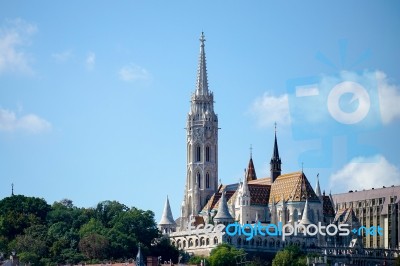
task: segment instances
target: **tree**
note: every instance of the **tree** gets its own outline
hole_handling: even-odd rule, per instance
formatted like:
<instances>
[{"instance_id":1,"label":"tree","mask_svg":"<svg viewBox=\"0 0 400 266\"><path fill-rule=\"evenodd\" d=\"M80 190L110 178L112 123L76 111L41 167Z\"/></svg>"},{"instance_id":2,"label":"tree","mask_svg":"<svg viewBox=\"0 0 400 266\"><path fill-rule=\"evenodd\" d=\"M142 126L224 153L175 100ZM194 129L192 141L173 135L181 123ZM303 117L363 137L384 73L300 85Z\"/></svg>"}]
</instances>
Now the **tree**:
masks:
<instances>
[{"instance_id":1,"label":"tree","mask_svg":"<svg viewBox=\"0 0 400 266\"><path fill-rule=\"evenodd\" d=\"M96 233L92 233L87 235L80 240L79 244L79 248L80 250L87 258L92 259L103 259L107 257L107 250L109 246L109 242L106 237L103 236Z\"/></svg>"},{"instance_id":2,"label":"tree","mask_svg":"<svg viewBox=\"0 0 400 266\"><path fill-rule=\"evenodd\" d=\"M240 249L240 250L228 244L222 243L224 244L219 244L217 247L212 250L210 256L209 261L212 266L227 266L236 265L236 263L241 257L245 256L245 254L244 250Z\"/></svg>"},{"instance_id":3,"label":"tree","mask_svg":"<svg viewBox=\"0 0 400 266\"><path fill-rule=\"evenodd\" d=\"M275 257L272 262L272 266L299 266L306 265L305 260L305 256L297 245L289 245L282 250L276 253Z\"/></svg>"},{"instance_id":4,"label":"tree","mask_svg":"<svg viewBox=\"0 0 400 266\"><path fill-rule=\"evenodd\" d=\"M4 236L10 241L16 237L17 235L21 235L25 229L33 225L42 224L46 224L46 217L51 208L44 199L37 198L33 197L26 197L22 195L17 195L15 196L7 197L1 200L0 201L0 235Z\"/></svg>"},{"instance_id":5,"label":"tree","mask_svg":"<svg viewBox=\"0 0 400 266\"><path fill-rule=\"evenodd\" d=\"M176 247L171 244L169 238L165 237L164 237L157 239L157 240L152 246L150 250L150 253L154 256L158 257L161 256L162 260L163 261L167 261L171 260L175 263L177 263L179 258L179 251Z\"/></svg>"}]
</instances>

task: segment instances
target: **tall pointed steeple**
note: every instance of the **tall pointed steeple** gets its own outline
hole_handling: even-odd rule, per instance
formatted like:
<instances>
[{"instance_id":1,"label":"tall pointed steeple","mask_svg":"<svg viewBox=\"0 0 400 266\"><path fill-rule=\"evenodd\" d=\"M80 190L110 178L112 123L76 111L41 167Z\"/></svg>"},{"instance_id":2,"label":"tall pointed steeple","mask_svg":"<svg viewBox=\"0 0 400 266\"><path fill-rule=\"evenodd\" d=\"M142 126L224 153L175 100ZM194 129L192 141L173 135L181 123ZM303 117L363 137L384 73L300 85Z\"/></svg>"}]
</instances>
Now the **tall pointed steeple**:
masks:
<instances>
[{"instance_id":1,"label":"tall pointed steeple","mask_svg":"<svg viewBox=\"0 0 400 266\"><path fill-rule=\"evenodd\" d=\"M190 220L190 215L198 215L208 200L218 189L218 118L214 110L214 96L212 91L208 89L208 85L205 50L205 40L204 33L201 33L200 40L200 52L197 73L196 87L191 96L191 102L186 124L187 170L185 192L181 212L183 229Z\"/></svg>"},{"instance_id":2,"label":"tall pointed steeple","mask_svg":"<svg viewBox=\"0 0 400 266\"><path fill-rule=\"evenodd\" d=\"M209 93L208 88L207 71L206 67L206 63L205 48L204 50L205 45L204 43L206 40L204 34L204 32L202 32L199 41L200 39L200 50L198 67L197 74L196 95L208 95Z\"/></svg>"},{"instance_id":3,"label":"tall pointed steeple","mask_svg":"<svg viewBox=\"0 0 400 266\"><path fill-rule=\"evenodd\" d=\"M270 163L270 169L272 182L274 182L275 181L277 177L281 175L281 160L279 156L279 153L277 141L276 126L277 125L275 122L275 135L273 151L272 157Z\"/></svg>"}]
</instances>

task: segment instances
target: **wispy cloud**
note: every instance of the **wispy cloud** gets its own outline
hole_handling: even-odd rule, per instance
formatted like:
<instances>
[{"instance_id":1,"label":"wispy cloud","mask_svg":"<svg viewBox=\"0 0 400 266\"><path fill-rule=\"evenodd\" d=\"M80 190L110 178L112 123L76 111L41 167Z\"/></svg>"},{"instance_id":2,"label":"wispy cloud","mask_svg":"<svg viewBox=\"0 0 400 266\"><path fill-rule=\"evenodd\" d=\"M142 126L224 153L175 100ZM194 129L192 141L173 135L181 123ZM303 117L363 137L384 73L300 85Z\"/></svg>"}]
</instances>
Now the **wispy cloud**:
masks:
<instances>
[{"instance_id":1,"label":"wispy cloud","mask_svg":"<svg viewBox=\"0 0 400 266\"><path fill-rule=\"evenodd\" d=\"M256 118L258 126L263 127L272 127L275 122L281 125L286 125L290 124L289 111L288 99L288 95L284 94L279 96L274 96L267 92L260 97L256 98L252 104L250 109L250 113Z\"/></svg>"},{"instance_id":2,"label":"wispy cloud","mask_svg":"<svg viewBox=\"0 0 400 266\"><path fill-rule=\"evenodd\" d=\"M4 24L0 28L0 74L7 72L15 72L27 74L32 74L33 71L30 65L30 57L22 48L30 44L31 36L37 32L37 27L33 24L31 24L21 19L14 19L12 20L6 20Z\"/></svg>"},{"instance_id":3,"label":"wispy cloud","mask_svg":"<svg viewBox=\"0 0 400 266\"><path fill-rule=\"evenodd\" d=\"M95 65L96 56L94 52L89 52L87 56L85 61L86 67L89 70L94 70L92 69L96 66Z\"/></svg>"},{"instance_id":4,"label":"wispy cloud","mask_svg":"<svg viewBox=\"0 0 400 266\"><path fill-rule=\"evenodd\" d=\"M36 134L48 131L52 129L51 123L40 117L34 114L29 114L18 117L16 113L12 111L5 109L0 108L0 132L15 132L19 131L29 133Z\"/></svg>"},{"instance_id":5,"label":"wispy cloud","mask_svg":"<svg viewBox=\"0 0 400 266\"><path fill-rule=\"evenodd\" d=\"M60 63L62 63L66 62L72 58L73 56L73 52L70 50L65 50L65 51L53 53L51 56L54 60Z\"/></svg>"},{"instance_id":6,"label":"wispy cloud","mask_svg":"<svg viewBox=\"0 0 400 266\"><path fill-rule=\"evenodd\" d=\"M393 84L389 83L388 79L385 73L381 71L376 71L376 75L378 86L379 97L380 105L381 116L383 124L388 124L395 120L400 118L400 86Z\"/></svg>"},{"instance_id":7,"label":"wispy cloud","mask_svg":"<svg viewBox=\"0 0 400 266\"><path fill-rule=\"evenodd\" d=\"M355 158L349 163L330 177L330 186L335 188L336 191L361 190L393 185L400 185L400 170L394 165L387 161L385 157L381 155L376 155L372 157L359 157Z\"/></svg>"},{"instance_id":8,"label":"wispy cloud","mask_svg":"<svg viewBox=\"0 0 400 266\"><path fill-rule=\"evenodd\" d=\"M140 66L134 64L130 64L121 68L118 73L120 79L124 81L128 81L147 80L150 78L148 71L144 68Z\"/></svg>"}]
</instances>

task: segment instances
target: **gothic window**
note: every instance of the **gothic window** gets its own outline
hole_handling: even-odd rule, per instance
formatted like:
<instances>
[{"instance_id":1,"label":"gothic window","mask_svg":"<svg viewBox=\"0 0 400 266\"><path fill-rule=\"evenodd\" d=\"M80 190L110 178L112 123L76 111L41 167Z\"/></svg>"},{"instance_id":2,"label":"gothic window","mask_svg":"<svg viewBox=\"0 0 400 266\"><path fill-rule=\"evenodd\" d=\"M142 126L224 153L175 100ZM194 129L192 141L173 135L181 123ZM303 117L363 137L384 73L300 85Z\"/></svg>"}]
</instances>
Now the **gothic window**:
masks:
<instances>
[{"instance_id":1,"label":"gothic window","mask_svg":"<svg viewBox=\"0 0 400 266\"><path fill-rule=\"evenodd\" d=\"M197 174L197 179L198 187L201 188L201 177L199 171Z\"/></svg>"},{"instance_id":2,"label":"gothic window","mask_svg":"<svg viewBox=\"0 0 400 266\"><path fill-rule=\"evenodd\" d=\"M208 145L206 148L206 162L209 162L210 160L210 148Z\"/></svg>"},{"instance_id":3,"label":"gothic window","mask_svg":"<svg viewBox=\"0 0 400 266\"><path fill-rule=\"evenodd\" d=\"M196 161L199 162L201 161L201 150L200 146L197 146L196 149Z\"/></svg>"},{"instance_id":4,"label":"gothic window","mask_svg":"<svg viewBox=\"0 0 400 266\"><path fill-rule=\"evenodd\" d=\"M210 180L209 173L206 173L206 188L210 188Z\"/></svg>"}]
</instances>

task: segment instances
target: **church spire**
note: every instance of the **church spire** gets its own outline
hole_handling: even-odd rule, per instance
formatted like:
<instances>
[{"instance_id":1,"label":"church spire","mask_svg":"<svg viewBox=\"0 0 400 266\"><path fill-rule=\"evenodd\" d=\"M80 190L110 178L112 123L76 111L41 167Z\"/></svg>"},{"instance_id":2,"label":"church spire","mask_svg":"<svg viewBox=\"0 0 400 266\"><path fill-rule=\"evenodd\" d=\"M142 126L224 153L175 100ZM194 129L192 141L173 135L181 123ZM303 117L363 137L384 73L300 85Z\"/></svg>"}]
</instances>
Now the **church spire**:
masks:
<instances>
[{"instance_id":1,"label":"church spire","mask_svg":"<svg viewBox=\"0 0 400 266\"><path fill-rule=\"evenodd\" d=\"M208 88L207 71L206 67L206 63L205 48L204 50L205 45L204 43L206 40L204 34L204 32L202 32L199 41L200 39L200 51L198 68L197 73L196 96L197 95L208 95L209 93Z\"/></svg>"},{"instance_id":2,"label":"church spire","mask_svg":"<svg viewBox=\"0 0 400 266\"><path fill-rule=\"evenodd\" d=\"M272 157L270 163L271 178L273 183L275 181L277 177L281 175L281 160L279 156L279 151L278 149L276 129L277 124L275 122L275 135L273 151Z\"/></svg>"},{"instance_id":3,"label":"church spire","mask_svg":"<svg viewBox=\"0 0 400 266\"><path fill-rule=\"evenodd\" d=\"M315 192L318 197L321 197L322 196L320 188L319 179L319 172L317 175L317 180L316 185Z\"/></svg>"},{"instance_id":4,"label":"church spire","mask_svg":"<svg viewBox=\"0 0 400 266\"><path fill-rule=\"evenodd\" d=\"M257 178L256 174L255 169L252 158L252 147L250 147L250 158L247 169L245 175L245 179L247 179L247 181L256 180Z\"/></svg>"}]
</instances>

